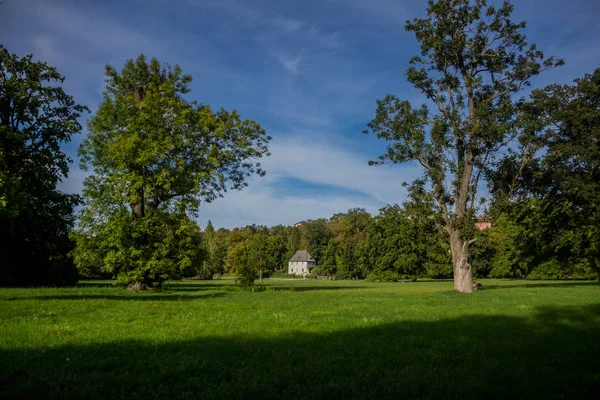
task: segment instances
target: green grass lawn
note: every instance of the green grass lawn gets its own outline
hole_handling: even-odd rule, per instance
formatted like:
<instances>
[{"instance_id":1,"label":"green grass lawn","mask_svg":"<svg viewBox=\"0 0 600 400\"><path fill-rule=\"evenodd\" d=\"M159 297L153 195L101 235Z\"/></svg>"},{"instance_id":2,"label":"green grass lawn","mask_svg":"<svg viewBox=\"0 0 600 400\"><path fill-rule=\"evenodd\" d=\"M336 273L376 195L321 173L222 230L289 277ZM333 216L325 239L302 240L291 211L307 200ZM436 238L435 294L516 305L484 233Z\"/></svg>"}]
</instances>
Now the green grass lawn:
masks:
<instances>
[{"instance_id":1,"label":"green grass lawn","mask_svg":"<svg viewBox=\"0 0 600 400\"><path fill-rule=\"evenodd\" d=\"M51 289L0 289L0 398L96 398L261 399L436 398L529 399L600 398L600 284L592 282L483 281L483 289L471 295L453 293L451 281L400 283L370 283L359 281L294 281L273 279L265 283L274 290L256 293L226 291L220 287L232 281L177 281L161 292L133 293L112 286L110 282L82 282L76 288Z\"/></svg>"}]
</instances>

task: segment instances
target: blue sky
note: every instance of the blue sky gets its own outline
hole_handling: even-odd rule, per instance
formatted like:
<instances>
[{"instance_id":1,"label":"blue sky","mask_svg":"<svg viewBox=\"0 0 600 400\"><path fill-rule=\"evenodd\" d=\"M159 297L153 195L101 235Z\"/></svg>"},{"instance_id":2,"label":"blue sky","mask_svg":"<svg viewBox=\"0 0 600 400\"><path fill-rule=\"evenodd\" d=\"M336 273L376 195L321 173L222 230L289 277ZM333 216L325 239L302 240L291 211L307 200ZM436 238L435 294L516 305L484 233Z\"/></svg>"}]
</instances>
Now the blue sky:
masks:
<instances>
[{"instance_id":1,"label":"blue sky","mask_svg":"<svg viewBox=\"0 0 600 400\"><path fill-rule=\"evenodd\" d=\"M20 55L30 54L57 67L66 78L65 88L78 101L94 111L100 101L104 82L103 72L105 63L121 68L123 61L141 54L180 66L193 77L191 97L216 108L237 109L243 116L259 121L273 138L270 157L263 161L268 176L251 179L249 187L240 192L228 192L224 198L203 206L199 219L202 227L210 218L216 226L233 227L255 223L268 225L287 224L310 218L328 217L353 207L363 207L373 213L388 203L401 203L405 197L402 182L411 180L421 173L414 166L368 167L367 162L383 152L384 144L361 133L374 114L376 100L390 92L416 103L422 101L422 96L404 81L403 74L409 59L419 51L414 37L403 29L405 20L424 15L426 2L422 0L305 0L301 1L247 0L129 0L115 1L5 0L0 7L0 40L10 51ZM528 21L526 36L542 50L566 60L567 65L536 78L533 83L537 88L553 82L567 83L600 65L600 2L593 0L515 0L515 19ZM85 175L74 162L69 178L61 185L64 191L79 192ZM85 132L63 148L72 158Z\"/></svg>"}]
</instances>

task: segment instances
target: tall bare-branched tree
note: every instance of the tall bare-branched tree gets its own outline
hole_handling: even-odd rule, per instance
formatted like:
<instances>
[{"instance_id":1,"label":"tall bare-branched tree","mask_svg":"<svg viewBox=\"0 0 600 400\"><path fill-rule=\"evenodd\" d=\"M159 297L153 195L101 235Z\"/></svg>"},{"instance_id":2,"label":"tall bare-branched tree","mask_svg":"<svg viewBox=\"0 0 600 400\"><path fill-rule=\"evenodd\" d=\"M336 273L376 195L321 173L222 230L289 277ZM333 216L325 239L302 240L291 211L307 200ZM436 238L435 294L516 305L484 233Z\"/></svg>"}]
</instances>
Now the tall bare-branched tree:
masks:
<instances>
[{"instance_id":1,"label":"tall bare-branched tree","mask_svg":"<svg viewBox=\"0 0 600 400\"><path fill-rule=\"evenodd\" d=\"M426 18L418 18L406 23L406 30L414 32L421 49L421 54L411 59L406 74L408 80L429 99L427 104L415 107L393 95L387 95L383 100L379 100L375 118L368 124L368 131L389 142L386 153L370 164L417 162L424 168L423 184L433 194L450 240L454 271L454 289L460 292L472 292L472 273L469 261L470 248L474 241L472 230L478 186L484 169L494 164L506 148L517 142L524 131L520 128L518 115L519 105L518 93L530 86L530 79L548 69L561 65L563 61L545 57L534 45L529 45L524 34L525 22L514 23L510 18L514 7L507 0L499 7L488 5L486 0L441 0L429 2Z\"/></svg>"}]
</instances>

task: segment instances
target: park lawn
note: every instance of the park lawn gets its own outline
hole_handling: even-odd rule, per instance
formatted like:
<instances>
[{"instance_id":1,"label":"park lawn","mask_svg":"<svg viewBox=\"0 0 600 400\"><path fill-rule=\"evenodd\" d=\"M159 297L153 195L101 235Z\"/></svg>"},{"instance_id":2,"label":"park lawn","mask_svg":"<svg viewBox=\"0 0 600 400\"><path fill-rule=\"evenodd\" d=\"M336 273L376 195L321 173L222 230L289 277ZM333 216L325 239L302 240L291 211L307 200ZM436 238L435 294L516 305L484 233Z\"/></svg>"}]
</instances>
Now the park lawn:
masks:
<instances>
[{"instance_id":1,"label":"park lawn","mask_svg":"<svg viewBox=\"0 0 600 400\"><path fill-rule=\"evenodd\" d=\"M0 398L90 398L265 399L434 398L491 399L520 398L535 399L598 398L600 391L600 285L596 282L568 282L483 280L483 289L471 295L452 292L452 281L397 283L371 283L359 281L272 280L265 280L269 291L252 293L223 290L222 286L233 281L184 281L171 283L166 290L135 294L113 286L108 282L82 282L75 288L0 289Z\"/></svg>"}]
</instances>

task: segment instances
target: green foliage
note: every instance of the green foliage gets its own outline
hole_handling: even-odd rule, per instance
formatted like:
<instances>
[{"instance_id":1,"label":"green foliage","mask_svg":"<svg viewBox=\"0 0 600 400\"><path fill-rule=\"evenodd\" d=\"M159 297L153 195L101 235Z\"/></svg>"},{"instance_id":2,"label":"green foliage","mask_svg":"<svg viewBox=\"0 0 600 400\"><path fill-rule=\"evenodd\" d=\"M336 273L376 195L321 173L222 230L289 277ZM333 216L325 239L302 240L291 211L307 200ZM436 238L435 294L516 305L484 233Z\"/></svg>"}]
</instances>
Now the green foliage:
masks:
<instances>
[{"instance_id":1,"label":"green foliage","mask_svg":"<svg viewBox=\"0 0 600 400\"><path fill-rule=\"evenodd\" d=\"M473 268L475 277L480 278L484 278L489 276L492 268L493 259L495 257L498 244L497 242L498 236L496 229L487 229L475 232L476 244L473 246L471 256L471 264Z\"/></svg>"},{"instance_id":2,"label":"green foliage","mask_svg":"<svg viewBox=\"0 0 600 400\"><path fill-rule=\"evenodd\" d=\"M577 278L590 279L598 276L594 268L594 261L583 256L582 245L587 242L581 238L580 234L585 232L585 228L571 225L571 221L578 220L577 212L569 202L561 206L551 201L531 198L525 201L513 204L498 220L490 234L495 244L495 248L490 277L506 277L538 279L560 279Z\"/></svg>"},{"instance_id":3,"label":"green foliage","mask_svg":"<svg viewBox=\"0 0 600 400\"><path fill-rule=\"evenodd\" d=\"M287 266L288 260L292 258L296 251L299 249L305 248L305 246L301 246L301 233L299 229L292 227L286 228L287 238L287 253L283 264Z\"/></svg>"},{"instance_id":4,"label":"green foliage","mask_svg":"<svg viewBox=\"0 0 600 400\"><path fill-rule=\"evenodd\" d=\"M0 272L0 285L64 285L77 283L77 271L67 254L73 246L67 235L74 223L73 210L79 201L78 196L65 194L57 190L57 183L67 176L69 159L60 148L61 144L69 142L72 136L82 130L78 120L86 108L75 103L72 97L64 92L61 85L65 78L55 69L43 62L34 62L31 55L19 58L0 44L0 226L1 257Z\"/></svg>"},{"instance_id":5,"label":"green foliage","mask_svg":"<svg viewBox=\"0 0 600 400\"><path fill-rule=\"evenodd\" d=\"M106 223L94 225L94 231L77 232L72 235L77 245L73 252L76 263L82 268L89 268L101 260L100 271L115 277L116 283L125 285L135 282L159 286L168 279L177 279L182 276L197 276L196 268L202 265L204 254L201 239L201 233L196 223L184 215L163 213L152 213L140 219L133 217L128 211L110 216Z\"/></svg>"},{"instance_id":6,"label":"green foliage","mask_svg":"<svg viewBox=\"0 0 600 400\"><path fill-rule=\"evenodd\" d=\"M238 282L241 287L248 287L253 286L256 276L256 266L253 262L254 257L250 254L252 246L250 240L245 240L230 248L227 255L228 261L232 267L232 271Z\"/></svg>"},{"instance_id":7,"label":"green foliage","mask_svg":"<svg viewBox=\"0 0 600 400\"><path fill-rule=\"evenodd\" d=\"M530 101L523 106L523 116L529 135L523 143L536 150L536 156L526 165L521 165L515 160L509 157L503 160L503 169L493 176L493 189L496 199L492 212L505 213L497 230L503 235L498 250L495 276L508 274L533 278L596 278L600 269L600 169L600 151L597 145L600 135L600 68L575 81L574 85L551 85L543 89L533 91ZM517 188L511 197L506 196L512 186ZM514 171L523 170L520 176Z\"/></svg>"},{"instance_id":8,"label":"green foliage","mask_svg":"<svg viewBox=\"0 0 600 400\"><path fill-rule=\"evenodd\" d=\"M398 272L389 270L383 271L373 271L368 274L366 280L372 282L398 282L404 279L411 278L407 275L401 276Z\"/></svg>"},{"instance_id":9,"label":"green foliage","mask_svg":"<svg viewBox=\"0 0 600 400\"><path fill-rule=\"evenodd\" d=\"M272 230L267 238L267 250L265 255L266 259L266 271L275 271L283 268L287 266L288 258L286 257L287 253L287 248L285 239L284 235L273 233Z\"/></svg>"},{"instance_id":10,"label":"green foliage","mask_svg":"<svg viewBox=\"0 0 600 400\"><path fill-rule=\"evenodd\" d=\"M331 233L328 229L326 219L318 219L309 221L302 225L300 229L301 235L301 241L300 246L307 250L316 260L319 260L322 256L325 249L326 248L331 237ZM299 249L298 247L294 252Z\"/></svg>"},{"instance_id":11,"label":"green foliage","mask_svg":"<svg viewBox=\"0 0 600 400\"><path fill-rule=\"evenodd\" d=\"M257 272L258 272L262 284L262 274L266 269L268 265L269 261L269 242L267 234L266 229L260 229L256 234L251 237L249 245L249 261L254 267Z\"/></svg>"},{"instance_id":12,"label":"green foliage","mask_svg":"<svg viewBox=\"0 0 600 400\"><path fill-rule=\"evenodd\" d=\"M263 273L269 271L273 271L276 265L270 264L279 257L271 253L273 241L273 236L269 236L267 228L252 226L247 227L240 231L235 230L230 233L227 259L230 269L239 281L240 286L245 287L254 286L254 281L257 275L262 280Z\"/></svg>"},{"instance_id":13,"label":"green foliage","mask_svg":"<svg viewBox=\"0 0 600 400\"><path fill-rule=\"evenodd\" d=\"M554 228L546 233L546 239L555 250L560 261L568 261L572 264L585 264L600 273L600 148L597 144L600 140L600 67L592 73L575 80L574 85L552 85L532 93L532 100L527 111L534 127L542 133L538 142L544 152L532 165L529 172L521 182L525 188L541 199L546 209L545 221Z\"/></svg>"},{"instance_id":14,"label":"green foliage","mask_svg":"<svg viewBox=\"0 0 600 400\"><path fill-rule=\"evenodd\" d=\"M492 261L492 268L489 275L491 277L499 277L522 278L527 276L532 264L532 260L531 255L527 248L531 246L532 234L527 230L525 218L529 216L527 209L516 210L521 212L511 216L506 214L499 218L495 224L495 228L499 233L499 242L496 250L496 254Z\"/></svg>"},{"instance_id":15,"label":"green foliage","mask_svg":"<svg viewBox=\"0 0 600 400\"><path fill-rule=\"evenodd\" d=\"M204 262L204 272L201 277L204 279L212 279L213 275L216 274L220 277L225 273L225 259L227 252L227 247L225 242L226 236L225 230L220 229L219 231L215 231L211 221L209 220L205 229L203 238L204 246L207 251L206 258Z\"/></svg>"},{"instance_id":16,"label":"green foliage","mask_svg":"<svg viewBox=\"0 0 600 400\"><path fill-rule=\"evenodd\" d=\"M80 154L85 167L92 167L94 174L86 186L86 196L99 200L99 195L104 195L102 206L109 209L121 204L130 205L137 216L143 216L144 207L196 211L201 201L211 202L229 189L241 189L247 185L246 178L254 173L264 175L259 163L254 160L268 154L267 145L270 139L258 123L250 120L241 120L236 111L228 112L224 110L213 112L210 107L185 100L182 96L190 92L191 76L183 74L178 66L161 65L155 58L148 63L143 55L134 61L129 59L120 73L110 65L106 67L107 85L103 101L89 123L89 134L82 144ZM91 193L91 183L100 188L100 193Z\"/></svg>"},{"instance_id":17,"label":"green foliage","mask_svg":"<svg viewBox=\"0 0 600 400\"><path fill-rule=\"evenodd\" d=\"M89 135L82 143L79 152L84 168L90 168L92 173L84 182L84 207L75 237L77 241L76 260L86 260L78 266L88 269L89 260L102 258L104 270L112 272L119 283L141 282L152 285L187 274L192 270L210 273L203 265L204 250L201 245L199 229L187 215L195 216L202 201L210 203L228 190L239 190L247 185L246 179L253 174L265 175L257 159L268 154L267 145L270 139L259 124L250 120L242 120L236 111L212 111L210 107L184 98L190 91L191 76L183 74L178 66L161 65L155 58L148 63L143 55L134 60L127 61L120 72L110 66L106 67L106 88L103 101L89 123ZM222 267L215 254L223 251L217 246L211 249L215 271ZM89 237L95 237L101 244L92 248L88 247ZM98 247L103 251L93 258L87 255Z\"/></svg>"},{"instance_id":18,"label":"green foliage","mask_svg":"<svg viewBox=\"0 0 600 400\"><path fill-rule=\"evenodd\" d=\"M338 260L340 257L339 245L336 239L332 238L329 242L323 253L322 259L316 261L318 265L315 269L314 267L312 272L317 275L322 275L333 276L337 274Z\"/></svg>"},{"instance_id":19,"label":"green foliage","mask_svg":"<svg viewBox=\"0 0 600 400\"><path fill-rule=\"evenodd\" d=\"M365 278L372 281L394 281L418 278L447 279L453 275L451 254L443 224L437 215L433 201L419 185L410 185L409 200L401 206L393 205L382 208L377 216L372 217L367 214L360 229L343 220L353 212L334 214L327 223L330 239L315 267L311 272L311 277L324 275L341 279ZM576 210L567 203L559 209L550 203L532 199L518 207L518 203L494 219L492 228L481 231L474 229L472 234L476 240L471 255L475 277L550 279L592 279L597 277L592 261L581 255L582 244L587 242L579 235L586 230L562 230L568 221L577 221ZM229 231L222 229L224 247L227 251L227 268L237 277L239 268L248 273L248 281L256 277L261 264L270 277L298 278L287 274L287 268L277 273L270 263L279 256L284 255L283 267L287 266L286 244L300 229L279 226L271 228L249 226ZM251 260L253 247L258 244L266 261ZM272 243L279 243L278 251L272 252ZM348 253L355 257L355 264L350 263ZM343 243L353 243L352 253L347 250L351 248ZM344 230L343 226L354 228ZM266 240L266 254L263 248Z\"/></svg>"},{"instance_id":20,"label":"green foliage","mask_svg":"<svg viewBox=\"0 0 600 400\"><path fill-rule=\"evenodd\" d=\"M405 203L404 208L397 205L388 206L380 210L380 214L374 218L360 247L360 263L370 270L369 279L374 280L394 280L425 276L438 277L446 277L444 269L449 267L451 272L451 263L448 253L448 247L445 241L444 233L440 231L435 220L427 217L431 215L431 209L422 216L419 204L413 201Z\"/></svg>"},{"instance_id":21,"label":"green foliage","mask_svg":"<svg viewBox=\"0 0 600 400\"><path fill-rule=\"evenodd\" d=\"M356 208L350 210L345 214L339 214L336 216L340 226L337 238L339 252L335 254L337 275L338 277L346 279L358 277L363 279L367 274L368 266L361 264L359 261L360 252L358 248L361 242L366 237L368 228L372 218L370 214L364 209Z\"/></svg>"}]
</instances>

